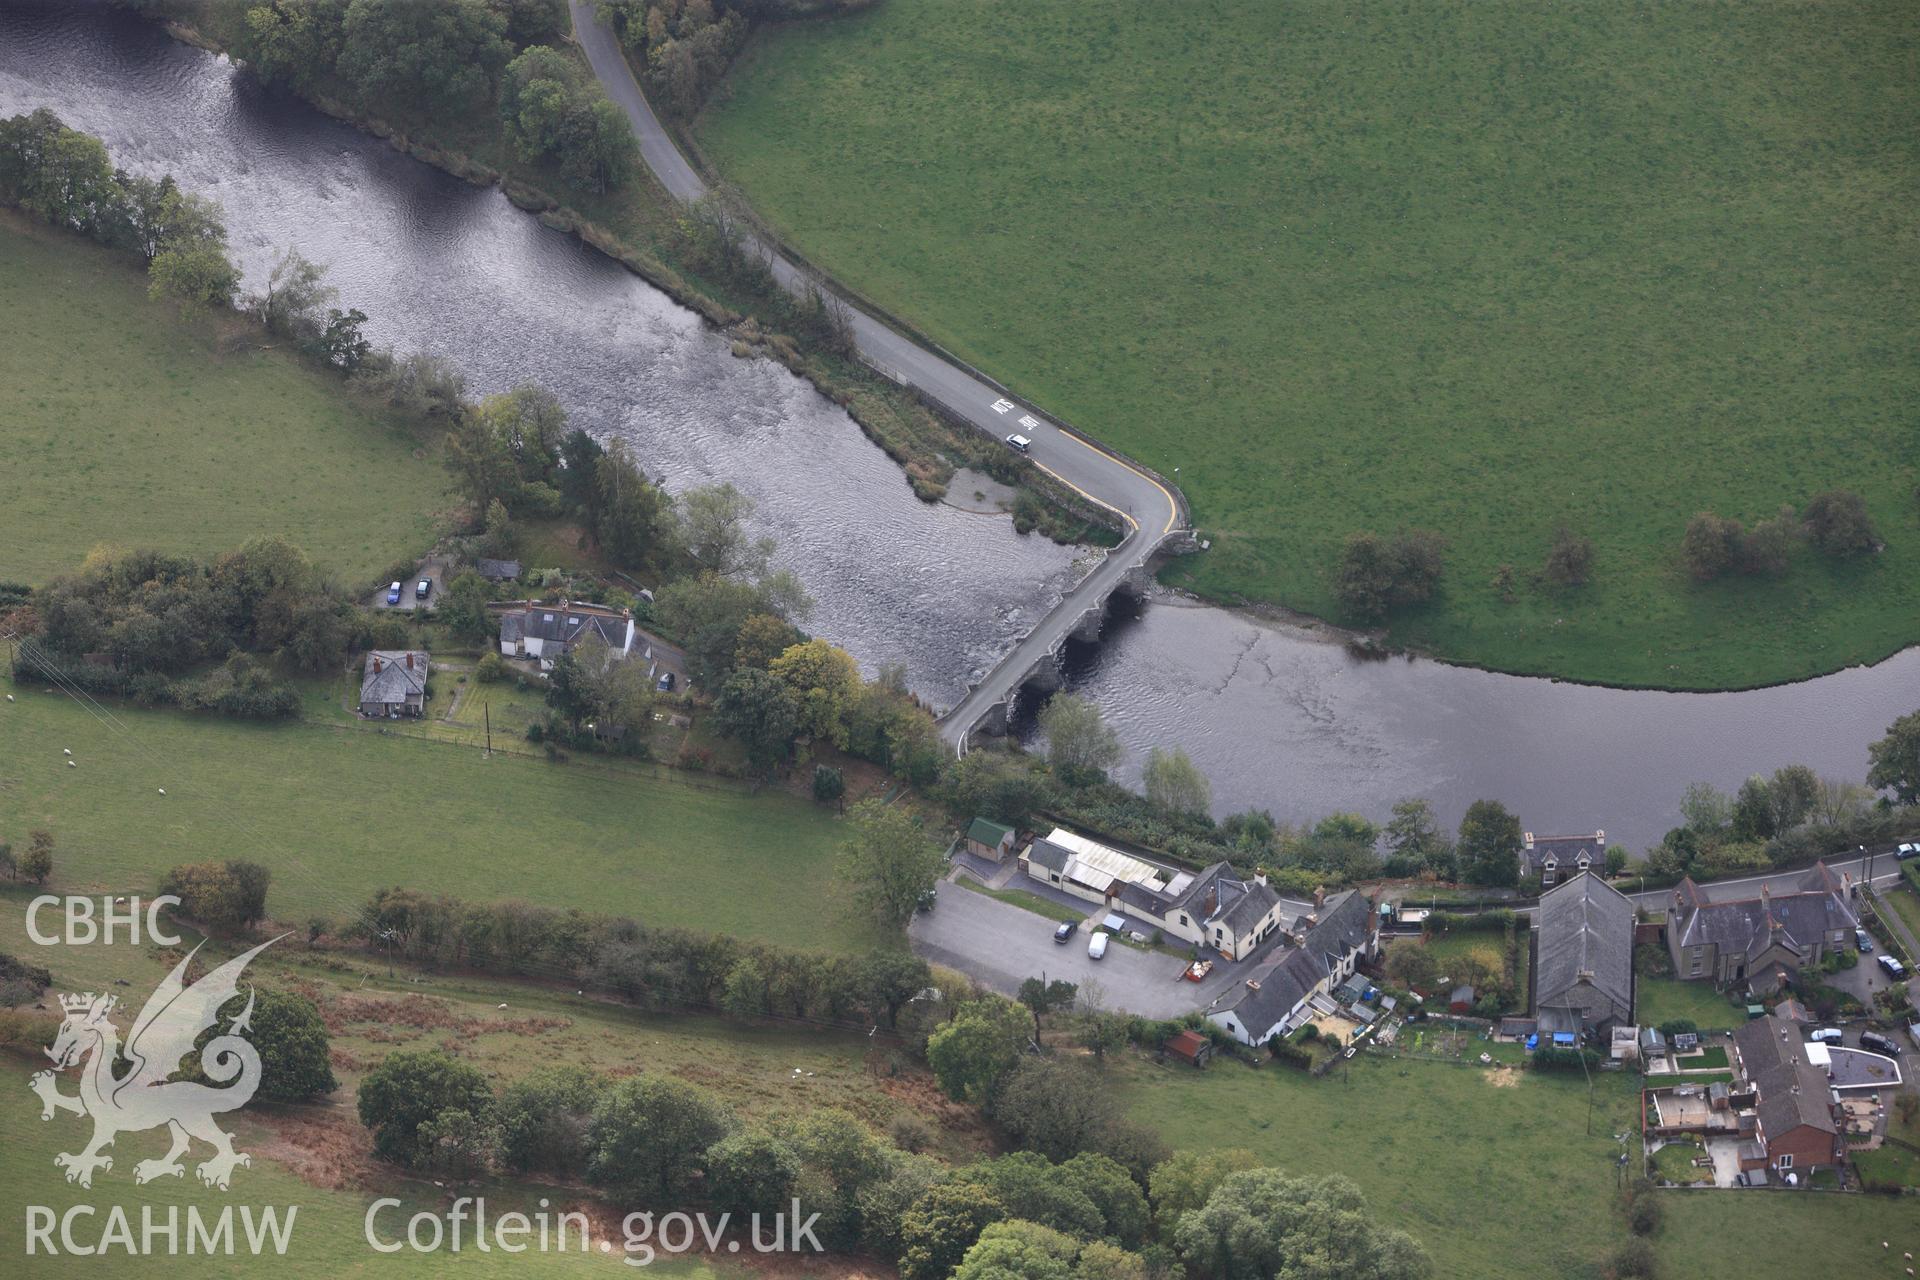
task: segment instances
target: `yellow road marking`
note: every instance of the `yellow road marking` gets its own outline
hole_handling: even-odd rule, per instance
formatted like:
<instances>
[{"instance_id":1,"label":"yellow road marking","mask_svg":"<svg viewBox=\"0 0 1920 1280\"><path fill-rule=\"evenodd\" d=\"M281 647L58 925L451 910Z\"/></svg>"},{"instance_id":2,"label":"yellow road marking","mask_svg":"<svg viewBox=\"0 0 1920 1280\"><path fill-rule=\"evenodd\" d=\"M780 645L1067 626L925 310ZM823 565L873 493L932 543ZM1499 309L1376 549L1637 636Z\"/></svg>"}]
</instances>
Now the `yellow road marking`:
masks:
<instances>
[{"instance_id":1,"label":"yellow road marking","mask_svg":"<svg viewBox=\"0 0 1920 1280\"><path fill-rule=\"evenodd\" d=\"M1171 532L1177 518L1178 504L1171 493L1156 478L1124 461L1106 450L1088 442L1075 434L1064 430L1059 430L1059 434L1064 437L1149 482L1167 499L1169 507L1169 516L1161 535ZM1068 485L1085 496L1092 497L1070 484ZM1102 502L1102 505L1114 510L1110 505ZM1137 528L1138 524L1127 517ZM1055 474L1049 470L1048 474Z\"/></svg>"},{"instance_id":2,"label":"yellow road marking","mask_svg":"<svg viewBox=\"0 0 1920 1280\"><path fill-rule=\"evenodd\" d=\"M1131 515L1081 488L1042 463L1029 459L1034 466L1086 499L1115 513L1136 531L1141 527Z\"/></svg>"}]
</instances>

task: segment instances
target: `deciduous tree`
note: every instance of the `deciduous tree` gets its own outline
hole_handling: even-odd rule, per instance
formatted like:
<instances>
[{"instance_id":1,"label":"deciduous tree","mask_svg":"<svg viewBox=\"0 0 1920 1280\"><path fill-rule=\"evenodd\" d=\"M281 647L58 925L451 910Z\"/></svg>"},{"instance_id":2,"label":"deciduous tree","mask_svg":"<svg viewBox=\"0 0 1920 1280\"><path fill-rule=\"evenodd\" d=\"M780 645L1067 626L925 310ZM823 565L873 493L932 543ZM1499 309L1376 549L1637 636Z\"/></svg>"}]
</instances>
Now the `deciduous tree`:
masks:
<instances>
[{"instance_id":1,"label":"deciduous tree","mask_svg":"<svg viewBox=\"0 0 1920 1280\"><path fill-rule=\"evenodd\" d=\"M1081 696L1062 692L1051 697L1038 715L1038 727L1047 740L1048 760L1064 781L1075 786L1099 780L1121 759L1121 749L1117 733L1105 723L1097 706Z\"/></svg>"},{"instance_id":2,"label":"deciduous tree","mask_svg":"<svg viewBox=\"0 0 1920 1280\"><path fill-rule=\"evenodd\" d=\"M839 874L861 904L889 927L900 928L911 918L924 895L933 888L946 866L943 853L911 813L902 806L867 799L852 807L848 815L849 834L839 853Z\"/></svg>"},{"instance_id":3,"label":"deciduous tree","mask_svg":"<svg viewBox=\"0 0 1920 1280\"><path fill-rule=\"evenodd\" d=\"M683 1191L701 1166L706 1152L735 1128L731 1110L702 1087L648 1073L618 1082L602 1095L592 1116L588 1175L591 1182L627 1195L666 1201Z\"/></svg>"},{"instance_id":4,"label":"deciduous tree","mask_svg":"<svg viewBox=\"0 0 1920 1280\"><path fill-rule=\"evenodd\" d=\"M1900 804L1920 804L1920 710L1897 718L1889 727L1886 736L1870 745L1867 781L1872 788L1891 791Z\"/></svg>"},{"instance_id":5,"label":"deciduous tree","mask_svg":"<svg viewBox=\"0 0 1920 1280\"><path fill-rule=\"evenodd\" d=\"M1522 833L1518 819L1496 800L1477 800L1470 805L1460 824L1457 849L1464 878L1471 884L1509 887L1517 883L1519 875L1518 858L1522 845Z\"/></svg>"},{"instance_id":6,"label":"deciduous tree","mask_svg":"<svg viewBox=\"0 0 1920 1280\"><path fill-rule=\"evenodd\" d=\"M1207 779L1181 746L1165 752L1156 747L1151 750L1144 771L1143 781L1146 795L1150 803L1168 813L1207 814L1211 804L1211 788Z\"/></svg>"}]
</instances>

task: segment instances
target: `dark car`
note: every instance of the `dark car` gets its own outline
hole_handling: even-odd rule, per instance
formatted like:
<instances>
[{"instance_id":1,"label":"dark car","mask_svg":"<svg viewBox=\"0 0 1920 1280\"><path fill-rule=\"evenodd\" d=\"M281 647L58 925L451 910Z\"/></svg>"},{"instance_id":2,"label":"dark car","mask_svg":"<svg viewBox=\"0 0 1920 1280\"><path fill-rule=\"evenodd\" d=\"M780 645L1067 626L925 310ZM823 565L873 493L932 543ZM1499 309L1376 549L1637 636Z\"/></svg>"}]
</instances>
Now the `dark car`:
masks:
<instances>
[{"instance_id":1,"label":"dark car","mask_svg":"<svg viewBox=\"0 0 1920 1280\"><path fill-rule=\"evenodd\" d=\"M672 692L676 684L676 674L668 670L660 676L657 685L659 692Z\"/></svg>"},{"instance_id":2,"label":"dark car","mask_svg":"<svg viewBox=\"0 0 1920 1280\"><path fill-rule=\"evenodd\" d=\"M1860 1047L1871 1051L1889 1056L1899 1056L1901 1052L1900 1046L1890 1038L1872 1031L1865 1031L1860 1034Z\"/></svg>"},{"instance_id":3,"label":"dark car","mask_svg":"<svg viewBox=\"0 0 1920 1280\"><path fill-rule=\"evenodd\" d=\"M1077 929L1076 922L1066 921L1058 925L1053 934L1053 941L1057 944L1064 944L1071 940Z\"/></svg>"},{"instance_id":4,"label":"dark car","mask_svg":"<svg viewBox=\"0 0 1920 1280\"><path fill-rule=\"evenodd\" d=\"M422 579L417 582L415 590L415 599L422 600L429 598L432 588L432 579Z\"/></svg>"}]
</instances>

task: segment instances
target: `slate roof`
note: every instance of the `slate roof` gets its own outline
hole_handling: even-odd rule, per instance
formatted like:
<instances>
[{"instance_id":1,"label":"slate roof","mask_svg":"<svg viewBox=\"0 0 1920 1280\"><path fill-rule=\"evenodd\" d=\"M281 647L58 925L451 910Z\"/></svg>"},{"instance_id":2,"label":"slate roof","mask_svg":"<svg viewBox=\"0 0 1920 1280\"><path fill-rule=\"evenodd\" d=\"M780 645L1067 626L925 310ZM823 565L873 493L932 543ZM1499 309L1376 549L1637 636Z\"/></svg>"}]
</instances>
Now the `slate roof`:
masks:
<instances>
[{"instance_id":1,"label":"slate roof","mask_svg":"<svg viewBox=\"0 0 1920 1280\"><path fill-rule=\"evenodd\" d=\"M1538 949L1535 987L1537 1008L1581 1006L1591 1008L1590 1001L1567 1001L1562 998L1585 982L1615 1006L1615 1016L1622 1021L1631 1019L1633 989L1632 956L1635 911L1629 899L1592 873L1581 873L1542 895L1537 913Z\"/></svg>"},{"instance_id":2,"label":"slate roof","mask_svg":"<svg viewBox=\"0 0 1920 1280\"><path fill-rule=\"evenodd\" d=\"M1289 948L1257 965L1249 973L1247 979L1219 1009L1219 1013L1231 1013L1240 1020L1248 1036L1263 1034L1291 1012L1325 976L1306 952L1297 948Z\"/></svg>"},{"instance_id":3,"label":"slate roof","mask_svg":"<svg viewBox=\"0 0 1920 1280\"><path fill-rule=\"evenodd\" d=\"M516 560L506 560L481 558L476 561L476 571L484 578L494 581L504 581L520 578L522 571L521 563Z\"/></svg>"},{"instance_id":4,"label":"slate roof","mask_svg":"<svg viewBox=\"0 0 1920 1280\"><path fill-rule=\"evenodd\" d=\"M1809 1061L1796 1026L1769 1014L1741 1025L1733 1034L1742 1066L1760 1095L1756 1109L1762 1129L1771 1138L1778 1138L1803 1125L1836 1136L1839 1131L1832 1114L1832 1093L1826 1073Z\"/></svg>"},{"instance_id":5,"label":"slate roof","mask_svg":"<svg viewBox=\"0 0 1920 1280\"><path fill-rule=\"evenodd\" d=\"M1591 834L1550 836L1537 836L1527 833L1527 843L1523 845L1521 856L1526 872L1540 874L1549 855L1554 857L1558 874L1567 875L1578 869L1578 859L1584 854L1593 866L1604 866L1606 852L1604 833L1596 832Z\"/></svg>"},{"instance_id":6,"label":"slate roof","mask_svg":"<svg viewBox=\"0 0 1920 1280\"><path fill-rule=\"evenodd\" d=\"M1774 931L1797 952L1803 954L1827 933L1857 928L1860 918L1847 901L1844 881L1821 861L1800 876L1794 891L1761 896L1733 897L1750 892L1743 887L1722 891L1730 896L1716 899L1715 889L1684 878L1673 891L1678 919L1677 948L1708 944L1736 953L1753 957L1766 949Z\"/></svg>"},{"instance_id":7,"label":"slate roof","mask_svg":"<svg viewBox=\"0 0 1920 1280\"><path fill-rule=\"evenodd\" d=\"M1319 913L1319 920L1307 929L1300 946L1321 965L1322 977L1329 973L1352 951L1364 949L1369 936L1370 910L1366 899L1356 890L1346 890L1326 900Z\"/></svg>"},{"instance_id":8,"label":"slate roof","mask_svg":"<svg viewBox=\"0 0 1920 1280\"><path fill-rule=\"evenodd\" d=\"M374 650L367 655L359 699L360 703L404 704L410 695L423 696L428 672L429 655L421 651L388 651ZM408 666L408 658L412 658L412 667Z\"/></svg>"},{"instance_id":9,"label":"slate roof","mask_svg":"<svg viewBox=\"0 0 1920 1280\"><path fill-rule=\"evenodd\" d=\"M604 641L616 656L627 652L630 618L605 606L563 601L555 604L535 602L512 602L504 606L490 606L498 613L503 644L536 639L571 649L592 635Z\"/></svg>"},{"instance_id":10,"label":"slate roof","mask_svg":"<svg viewBox=\"0 0 1920 1280\"><path fill-rule=\"evenodd\" d=\"M1072 855L1070 851L1042 837L1037 837L1030 844L1027 855L1030 862L1057 873L1064 871Z\"/></svg>"}]
</instances>

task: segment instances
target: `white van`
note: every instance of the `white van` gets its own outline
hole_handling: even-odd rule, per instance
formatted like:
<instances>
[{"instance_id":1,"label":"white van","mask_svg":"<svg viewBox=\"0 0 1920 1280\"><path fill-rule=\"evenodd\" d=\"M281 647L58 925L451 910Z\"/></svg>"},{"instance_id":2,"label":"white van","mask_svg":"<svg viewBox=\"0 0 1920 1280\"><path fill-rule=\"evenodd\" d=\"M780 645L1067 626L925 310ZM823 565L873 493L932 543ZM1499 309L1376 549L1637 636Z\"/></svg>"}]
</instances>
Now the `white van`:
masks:
<instances>
[{"instance_id":1,"label":"white van","mask_svg":"<svg viewBox=\"0 0 1920 1280\"><path fill-rule=\"evenodd\" d=\"M1843 1031L1838 1028L1822 1028L1812 1032L1809 1037L1811 1041L1830 1045L1841 1044L1843 1040Z\"/></svg>"},{"instance_id":2,"label":"white van","mask_svg":"<svg viewBox=\"0 0 1920 1280\"><path fill-rule=\"evenodd\" d=\"M1104 932L1096 932L1091 936L1088 948L1088 954L1091 959L1096 960L1102 959L1106 953L1108 944L1108 934Z\"/></svg>"}]
</instances>

